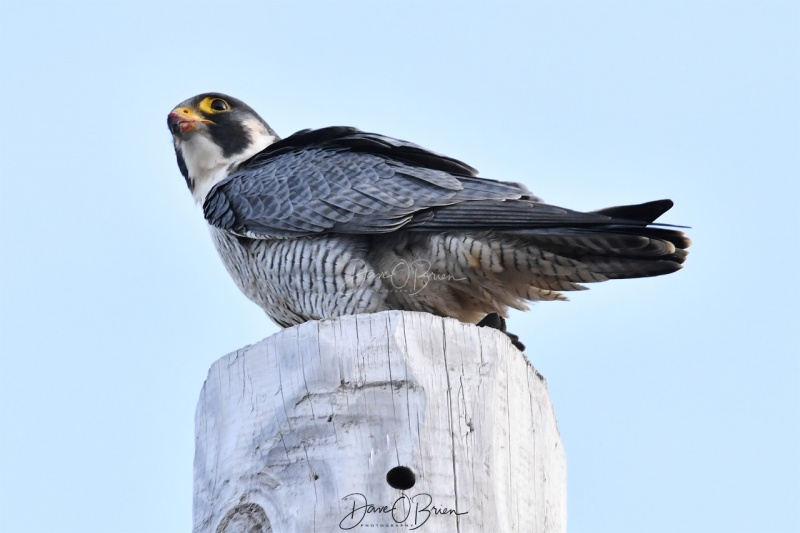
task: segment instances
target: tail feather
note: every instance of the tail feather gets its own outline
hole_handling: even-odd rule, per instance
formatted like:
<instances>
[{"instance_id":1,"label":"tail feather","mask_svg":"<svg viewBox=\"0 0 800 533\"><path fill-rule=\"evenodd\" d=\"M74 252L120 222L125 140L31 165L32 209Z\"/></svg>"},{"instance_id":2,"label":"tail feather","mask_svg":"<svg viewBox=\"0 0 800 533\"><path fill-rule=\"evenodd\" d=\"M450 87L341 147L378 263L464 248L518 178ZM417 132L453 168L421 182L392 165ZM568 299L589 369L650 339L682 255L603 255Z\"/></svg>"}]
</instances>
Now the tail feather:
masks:
<instances>
[{"instance_id":1,"label":"tail feather","mask_svg":"<svg viewBox=\"0 0 800 533\"><path fill-rule=\"evenodd\" d=\"M648 224L652 223L674 206L674 203L668 199L647 202L642 204L610 207L590 212L592 213L604 215L609 217L649 223Z\"/></svg>"},{"instance_id":2,"label":"tail feather","mask_svg":"<svg viewBox=\"0 0 800 533\"><path fill-rule=\"evenodd\" d=\"M674 253L676 248L672 242L658 238L652 238L646 235L613 233L598 230L580 229L566 229L564 230L549 230L545 233L532 236L527 240L552 252L570 257L576 258L582 254L620 255L633 256L662 256Z\"/></svg>"},{"instance_id":3,"label":"tail feather","mask_svg":"<svg viewBox=\"0 0 800 533\"><path fill-rule=\"evenodd\" d=\"M446 283L430 283L424 292L408 294L401 291L391 294L390 301L396 307L431 312L475 323L490 312L505 316L509 308L526 310L528 302L567 299L561 292L585 290L584 284L616 279L636 278L665 275L681 269L691 242L680 230L669 227L649 225L673 205L668 199L634 206L619 206L596 211L590 217L610 217L598 223L595 218L585 222L526 227L508 225L487 229L449 229L421 231L417 228L405 234L404 241L409 247L377 248L378 264L388 271L400 260L413 264L430 265L430 279L452 280ZM455 209L448 217L462 216ZM580 221L579 212L568 216ZM509 222L515 213L506 213Z\"/></svg>"},{"instance_id":4,"label":"tail feather","mask_svg":"<svg viewBox=\"0 0 800 533\"><path fill-rule=\"evenodd\" d=\"M602 257L584 257L581 261L585 264L594 272L603 274L609 279L625 279L657 276L672 273L682 268L681 264L675 261L669 260L651 260L628 258Z\"/></svg>"},{"instance_id":5,"label":"tail feather","mask_svg":"<svg viewBox=\"0 0 800 533\"><path fill-rule=\"evenodd\" d=\"M562 231L553 230L544 235L533 236L530 240L536 245L549 252L577 261L583 268L594 274L604 276L608 279L623 279L665 275L679 270L687 257L690 241L679 231L660 228L626 228L626 233L618 233L589 229L568 229Z\"/></svg>"}]
</instances>

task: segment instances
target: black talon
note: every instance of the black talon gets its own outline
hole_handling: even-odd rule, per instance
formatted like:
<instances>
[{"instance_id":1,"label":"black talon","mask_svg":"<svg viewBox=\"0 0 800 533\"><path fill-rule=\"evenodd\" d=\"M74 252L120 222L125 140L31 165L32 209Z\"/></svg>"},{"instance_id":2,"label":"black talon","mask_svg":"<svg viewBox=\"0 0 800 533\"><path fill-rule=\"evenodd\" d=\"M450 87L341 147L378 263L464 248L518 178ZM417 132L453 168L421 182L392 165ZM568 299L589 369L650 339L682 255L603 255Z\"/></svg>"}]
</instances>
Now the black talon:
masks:
<instances>
[{"instance_id":1,"label":"black talon","mask_svg":"<svg viewBox=\"0 0 800 533\"><path fill-rule=\"evenodd\" d=\"M525 346L521 341L520 343L519 338L518 336L514 334L509 332L505 332L506 334L510 339L512 343L519 351L524 352L525 350Z\"/></svg>"},{"instance_id":2,"label":"black talon","mask_svg":"<svg viewBox=\"0 0 800 533\"><path fill-rule=\"evenodd\" d=\"M488 327L499 330L499 331L506 332L506 326L505 319L497 313L489 313L476 325L479 327Z\"/></svg>"},{"instance_id":3,"label":"black talon","mask_svg":"<svg viewBox=\"0 0 800 533\"><path fill-rule=\"evenodd\" d=\"M508 336L512 343L518 350L523 351L525 350L525 345L519 341L519 337L516 335L507 331L505 318L496 313L489 313L476 325L480 327L489 327L493 329L496 329L504 333Z\"/></svg>"}]
</instances>

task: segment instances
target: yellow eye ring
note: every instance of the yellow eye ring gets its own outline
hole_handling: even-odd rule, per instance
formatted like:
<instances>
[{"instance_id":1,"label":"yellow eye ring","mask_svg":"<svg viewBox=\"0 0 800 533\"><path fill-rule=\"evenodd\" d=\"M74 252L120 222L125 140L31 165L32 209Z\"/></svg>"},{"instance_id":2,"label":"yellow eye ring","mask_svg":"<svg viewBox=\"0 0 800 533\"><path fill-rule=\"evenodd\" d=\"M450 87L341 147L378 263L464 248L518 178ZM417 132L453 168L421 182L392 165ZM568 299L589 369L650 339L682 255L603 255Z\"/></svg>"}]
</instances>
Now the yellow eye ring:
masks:
<instances>
[{"instance_id":1,"label":"yellow eye ring","mask_svg":"<svg viewBox=\"0 0 800 533\"><path fill-rule=\"evenodd\" d=\"M200 110L207 114L214 114L228 112L230 111L230 106L224 99L216 97L206 97L200 102L199 106Z\"/></svg>"}]
</instances>

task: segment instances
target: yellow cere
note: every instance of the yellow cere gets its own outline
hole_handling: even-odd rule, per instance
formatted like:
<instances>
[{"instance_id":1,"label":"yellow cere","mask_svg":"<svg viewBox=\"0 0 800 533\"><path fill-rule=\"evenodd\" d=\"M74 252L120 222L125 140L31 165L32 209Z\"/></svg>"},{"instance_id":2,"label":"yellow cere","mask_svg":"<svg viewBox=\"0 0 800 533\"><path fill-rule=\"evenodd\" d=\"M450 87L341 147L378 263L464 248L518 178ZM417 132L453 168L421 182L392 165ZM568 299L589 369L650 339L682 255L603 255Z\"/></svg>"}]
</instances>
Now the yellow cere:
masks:
<instances>
[{"instance_id":1,"label":"yellow cere","mask_svg":"<svg viewBox=\"0 0 800 533\"><path fill-rule=\"evenodd\" d=\"M214 124L211 120L206 119L195 109L191 107L181 107L173 109L172 113L177 113L187 118L188 120L195 121L207 124ZM213 113L217 111L211 111Z\"/></svg>"}]
</instances>

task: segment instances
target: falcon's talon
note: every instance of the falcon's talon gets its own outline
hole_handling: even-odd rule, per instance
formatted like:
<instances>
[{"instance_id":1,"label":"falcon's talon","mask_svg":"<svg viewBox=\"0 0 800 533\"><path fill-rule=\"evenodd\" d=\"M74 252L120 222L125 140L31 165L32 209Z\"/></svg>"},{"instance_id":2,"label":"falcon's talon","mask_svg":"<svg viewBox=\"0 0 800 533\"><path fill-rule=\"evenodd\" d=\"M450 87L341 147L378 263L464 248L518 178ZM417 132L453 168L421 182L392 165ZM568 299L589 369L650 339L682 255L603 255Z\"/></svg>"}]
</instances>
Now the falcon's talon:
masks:
<instances>
[{"instance_id":1,"label":"falcon's talon","mask_svg":"<svg viewBox=\"0 0 800 533\"><path fill-rule=\"evenodd\" d=\"M565 299L561 292L585 289L582 284L615 279L664 275L682 268L690 242L681 231L653 223L673 205L669 199L584 213L543 203L522 184L484 179L469 165L404 141L347 127L335 127L300 131L282 140L245 102L219 93L207 93L185 100L167 116L179 167L195 200L201 205L219 255L239 288L284 328L311 320L397 309L427 312L505 331L518 349L525 349L516 336L506 332L505 320L492 309L524 308L527 302Z\"/></svg>"},{"instance_id":2,"label":"falcon's talon","mask_svg":"<svg viewBox=\"0 0 800 533\"><path fill-rule=\"evenodd\" d=\"M519 341L519 337L517 335L507 332L506 331L506 335L510 338L512 345L516 348L521 352L524 352L526 347L523 343Z\"/></svg>"},{"instance_id":3,"label":"falcon's talon","mask_svg":"<svg viewBox=\"0 0 800 533\"><path fill-rule=\"evenodd\" d=\"M506 335L510 340L513 346L514 346L523 353L525 349L525 345L519 341L519 337L516 335L507 331L506 326L506 319L497 313L488 313L481 321L476 324L479 327L487 327L498 330L506 334Z\"/></svg>"},{"instance_id":4,"label":"falcon's talon","mask_svg":"<svg viewBox=\"0 0 800 533\"><path fill-rule=\"evenodd\" d=\"M479 327L487 327L499 330L506 333L506 322L504 318L497 313L488 313L482 320L476 324Z\"/></svg>"}]
</instances>

